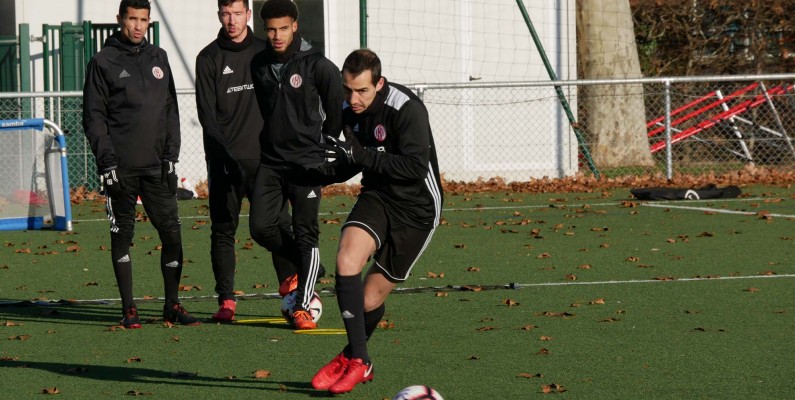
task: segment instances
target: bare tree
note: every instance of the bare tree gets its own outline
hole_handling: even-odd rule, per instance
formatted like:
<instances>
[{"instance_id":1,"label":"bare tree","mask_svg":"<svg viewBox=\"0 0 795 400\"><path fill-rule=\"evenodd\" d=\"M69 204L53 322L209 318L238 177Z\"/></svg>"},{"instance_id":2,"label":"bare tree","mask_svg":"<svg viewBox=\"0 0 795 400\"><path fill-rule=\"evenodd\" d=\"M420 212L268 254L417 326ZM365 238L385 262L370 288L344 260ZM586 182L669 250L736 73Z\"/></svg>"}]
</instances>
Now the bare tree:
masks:
<instances>
[{"instance_id":1,"label":"bare tree","mask_svg":"<svg viewBox=\"0 0 795 400\"><path fill-rule=\"evenodd\" d=\"M647 137L643 85L630 85L610 85L590 86L580 94L579 99L587 116L588 133L596 140L592 152L595 163L601 168L653 165ZM641 78L641 70L635 42L635 37L629 0L577 0L578 68L582 79Z\"/></svg>"}]
</instances>

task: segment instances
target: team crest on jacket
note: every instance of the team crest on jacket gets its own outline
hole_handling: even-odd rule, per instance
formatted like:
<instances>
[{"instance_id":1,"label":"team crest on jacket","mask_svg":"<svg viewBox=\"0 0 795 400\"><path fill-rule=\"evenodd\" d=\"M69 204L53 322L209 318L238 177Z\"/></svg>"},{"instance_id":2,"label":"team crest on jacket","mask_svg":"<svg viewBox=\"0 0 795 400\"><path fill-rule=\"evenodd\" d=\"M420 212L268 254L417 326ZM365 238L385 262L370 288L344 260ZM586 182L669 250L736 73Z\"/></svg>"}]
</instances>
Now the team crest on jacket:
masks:
<instances>
[{"instance_id":1,"label":"team crest on jacket","mask_svg":"<svg viewBox=\"0 0 795 400\"><path fill-rule=\"evenodd\" d=\"M386 139L386 135L387 135L385 127L380 124L375 127L374 132L374 136L377 141L382 142Z\"/></svg>"},{"instance_id":2,"label":"team crest on jacket","mask_svg":"<svg viewBox=\"0 0 795 400\"><path fill-rule=\"evenodd\" d=\"M162 69L160 67L156 66L152 68L152 70L153 76L158 79L162 79L164 77L164 73Z\"/></svg>"},{"instance_id":3,"label":"team crest on jacket","mask_svg":"<svg viewBox=\"0 0 795 400\"><path fill-rule=\"evenodd\" d=\"M299 74L295 74L290 77L290 83L292 87L297 89L301 86L303 82L302 78Z\"/></svg>"}]
</instances>

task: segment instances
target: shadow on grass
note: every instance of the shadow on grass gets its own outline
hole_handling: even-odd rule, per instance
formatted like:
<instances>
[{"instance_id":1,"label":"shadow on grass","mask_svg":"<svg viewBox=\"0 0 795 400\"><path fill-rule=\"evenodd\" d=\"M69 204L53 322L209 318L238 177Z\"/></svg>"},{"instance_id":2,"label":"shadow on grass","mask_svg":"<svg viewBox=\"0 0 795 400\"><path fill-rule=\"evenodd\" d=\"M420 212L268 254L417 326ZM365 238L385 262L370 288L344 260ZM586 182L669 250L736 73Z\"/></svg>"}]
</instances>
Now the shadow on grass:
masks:
<instances>
[{"instance_id":1,"label":"shadow on grass","mask_svg":"<svg viewBox=\"0 0 795 400\"><path fill-rule=\"evenodd\" d=\"M330 393L320 392L312 388L310 382L278 381L265 380L250 378L221 378L188 374L190 373L172 372L136 367L121 367L102 365L80 364L71 364L51 362L42 362L19 360L0 360L0 368L9 369L35 369L78 379L107 381L131 385L126 388L120 388L130 394L134 394L141 389L135 385L163 384L194 387L225 388L279 392L301 393L313 397L333 397Z\"/></svg>"}]
</instances>

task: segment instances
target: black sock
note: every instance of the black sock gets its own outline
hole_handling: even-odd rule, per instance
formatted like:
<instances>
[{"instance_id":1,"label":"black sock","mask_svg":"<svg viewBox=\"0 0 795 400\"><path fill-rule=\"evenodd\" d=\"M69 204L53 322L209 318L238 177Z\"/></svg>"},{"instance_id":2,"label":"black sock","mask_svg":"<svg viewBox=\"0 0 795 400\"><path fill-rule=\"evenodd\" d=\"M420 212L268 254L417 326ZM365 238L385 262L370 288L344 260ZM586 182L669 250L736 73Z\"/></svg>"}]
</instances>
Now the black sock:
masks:
<instances>
[{"instance_id":1,"label":"black sock","mask_svg":"<svg viewBox=\"0 0 795 400\"><path fill-rule=\"evenodd\" d=\"M111 249L112 263L121 299L123 312L126 313L130 308L135 307L133 299L133 287L132 264L129 252L130 247L128 242L121 240L112 240Z\"/></svg>"},{"instance_id":2,"label":"black sock","mask_svg":"<svg viewBox=\"0 0 795 400\"><path fill-rule=\"evenodd\" d=\"M371 311L364 313L364 320L366 337L368 341L377 327L379 323L383 317L385 312L385 303L382 303L379 307Z\"/></svg>"},{"instance_id":3,"label":"black sock","mask_svg":"<svg viewBox=\"0 0 795 400\"><path fill-rule=\"evenodd\" d=\"M369 341L372 336L373 332L377 329L378 324L381 320L385 312L385 303L382 303L379 307L373 310L368 312L364 312L364 324L365 328L366 340ZM351 346L347 344L343 351L343 353L346 357L350 358L351 352Z\"/></svg>"},{"instance_id":4,"label":"black sock","mask_svg":"<svg viewBox=\"0 0 795 400\"><path fill-rule=\"evenodd\" d=\"M363 284L360 275L350 276L343 276L337 275L335 288L339 307L347 333L349 354L344 354L349 358L359 358L366 362L369 362L369 356L367 350L364 311L364 303Z\"/></svg>"},{"instance_id":5,"label":"black sock","mask_svg":"<svg viewBox=\"0 0 795 400\"><path fill-rule=\"evenodd\" d=\"M163 244L161 252L161 270L164 282L165 296L165 304L169 307L175 304L179 304L178 292L182 271L182 260L183 256L181 243L173 243L171 244Z\"/></svg>"}]
</instances>

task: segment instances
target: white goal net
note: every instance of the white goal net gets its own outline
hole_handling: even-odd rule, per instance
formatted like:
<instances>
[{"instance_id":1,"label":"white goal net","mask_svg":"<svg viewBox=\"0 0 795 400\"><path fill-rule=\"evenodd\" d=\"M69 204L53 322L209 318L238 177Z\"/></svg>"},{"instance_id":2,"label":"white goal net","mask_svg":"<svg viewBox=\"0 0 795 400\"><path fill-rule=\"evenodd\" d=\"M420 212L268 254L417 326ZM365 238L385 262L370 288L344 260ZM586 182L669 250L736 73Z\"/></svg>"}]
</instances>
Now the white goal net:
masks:
<instances>
[{"instance_id":1,"label":"white goal net","mask_svg":"<svg viewBox=\"0 0 795 400\"><path fill-rule=\"evenodd\" d=\"M66 142L63 134L56 124L44 119L24 119L22 120L0 120L0 230L17 230L40 229L71 230L71 213L68 177L66 162Z\"/></svg>"}]
</instances>

